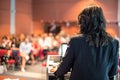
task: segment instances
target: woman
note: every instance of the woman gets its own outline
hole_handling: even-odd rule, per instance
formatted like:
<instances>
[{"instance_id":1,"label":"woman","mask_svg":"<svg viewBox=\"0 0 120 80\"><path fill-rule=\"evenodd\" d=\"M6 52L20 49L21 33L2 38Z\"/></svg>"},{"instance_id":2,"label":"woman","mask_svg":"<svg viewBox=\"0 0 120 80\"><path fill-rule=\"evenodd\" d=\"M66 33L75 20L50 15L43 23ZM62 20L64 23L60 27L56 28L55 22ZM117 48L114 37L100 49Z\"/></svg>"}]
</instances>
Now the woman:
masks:
<instances>
[{"instance_id":1,"label":"woman","mask_svg":"<svg viewBox=\"0 0 120 80\"><path fill-rule=\"evenodd\" d=\"M30 41L29 37L25 37L24 41L20 43L20 44L19 48L20 54L22 58L21 71L24 72L25 72L26 64L27 60L29 60L29 56L32 50L32 45Z\"/></svg>"},{"instance_id":2,"label":"woman","mask_svg":"<svg viewBox=\"0 0 120 80\"><path fill-rule=\"evenodd\" d=\"M54 74L58 77L60 77L66 73L72 68L71 75L69 80L112 80L114 76L115 75L117 74L118 58L118 45L119 47L118 41L113 38L105 31L106 25L105 19L103 13L102 8L97 6L90 6L86 8L79 14L78 19L78 20L80 27L80 34L77 36L71 39L69 43L69 46L66 52L66 56L64 57L63 61L60 65L56 72Z\"/></svg>"}]
</instances>

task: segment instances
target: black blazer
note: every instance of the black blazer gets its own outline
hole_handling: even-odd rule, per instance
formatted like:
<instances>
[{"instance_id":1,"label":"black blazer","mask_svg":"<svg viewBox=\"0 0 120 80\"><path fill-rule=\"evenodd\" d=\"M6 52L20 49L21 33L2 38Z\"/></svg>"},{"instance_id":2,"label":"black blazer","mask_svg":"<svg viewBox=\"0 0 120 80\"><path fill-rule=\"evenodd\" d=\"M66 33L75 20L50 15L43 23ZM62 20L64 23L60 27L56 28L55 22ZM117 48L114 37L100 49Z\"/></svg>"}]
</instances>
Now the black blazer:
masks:
<instances>
[{"instance_id":1,"label":"black blazer","mask_svg":"<svg viewBox=\"0 0 120 80\"><path fill-rule=\"evenodd\" d=\"M71 69L72 69L71 73L70 80L110 80L110 77L113 77L116 73L117 75L118 63L118 52L119 44L117 40L113 40L112 42L108 42L108 45L104 46L97 47L91 46L86 42L86 36L84 35L80 36L78 36L71 39L69 45L68 50L67 48L66 54L64 58L62 63L60 65L56 72L54 73L57 77L61 76L65 74Z\"/></svg>"}]
</instances>

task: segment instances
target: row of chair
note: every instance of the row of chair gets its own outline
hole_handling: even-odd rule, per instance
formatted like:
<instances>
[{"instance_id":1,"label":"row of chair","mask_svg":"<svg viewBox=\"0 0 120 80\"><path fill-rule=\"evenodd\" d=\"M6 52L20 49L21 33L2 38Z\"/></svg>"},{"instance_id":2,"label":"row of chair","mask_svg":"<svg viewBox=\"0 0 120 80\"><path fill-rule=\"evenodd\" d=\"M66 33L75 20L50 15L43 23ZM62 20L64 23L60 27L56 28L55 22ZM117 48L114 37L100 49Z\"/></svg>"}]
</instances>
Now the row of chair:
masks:
<instances>
[{"instance_id":1,"label":"row of chair","mask_svg":"<svg viewBox=\"0 0 120 80\"><path fill-rule=\"evenodd\" d=\"M19 65L21 64L21 59L19 51L14 51L14 50L10 52L12 53L9 53L9 50L4 49L0 49L0 65L6 65L7 69L11 69L14 70L16 65L20 64Z\"/></svg>"}]
</instances>

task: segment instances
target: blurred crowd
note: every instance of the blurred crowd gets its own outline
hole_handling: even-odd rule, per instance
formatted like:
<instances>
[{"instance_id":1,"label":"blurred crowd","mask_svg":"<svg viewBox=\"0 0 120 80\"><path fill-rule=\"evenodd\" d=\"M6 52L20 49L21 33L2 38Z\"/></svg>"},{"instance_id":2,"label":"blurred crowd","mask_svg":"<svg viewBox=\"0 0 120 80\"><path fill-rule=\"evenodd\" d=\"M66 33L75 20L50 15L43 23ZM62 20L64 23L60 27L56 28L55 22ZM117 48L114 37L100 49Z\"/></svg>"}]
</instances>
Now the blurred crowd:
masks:
<instances>
[{"instance_id":1,"label":"blurred crowd","mask_svg":"<svg viewBox=\"0 0 120 80\"><path fill-rule=\"evenodd\" d=\"M13 55L12 56L13 59L14 57L16 64L16 65L20 64L21 71L25 72L26 63L29 59L31 65L35 64L38 60L44 60L48 53L48 52L52 52L50 51L58 53L59 48L62 43L68 43L71 37L69 35L63 34L57 35L55 36L51 33L47 34L49 33L45 33L41 35L31 34L33 35L28 35L20 34L20 36L13 36L15 35L7 36L3 36L1 37L0 46L0 50L7 50L8 57L9 56ZM19 60L20 57L20 62Z\"/></svg>"}]
</instances>

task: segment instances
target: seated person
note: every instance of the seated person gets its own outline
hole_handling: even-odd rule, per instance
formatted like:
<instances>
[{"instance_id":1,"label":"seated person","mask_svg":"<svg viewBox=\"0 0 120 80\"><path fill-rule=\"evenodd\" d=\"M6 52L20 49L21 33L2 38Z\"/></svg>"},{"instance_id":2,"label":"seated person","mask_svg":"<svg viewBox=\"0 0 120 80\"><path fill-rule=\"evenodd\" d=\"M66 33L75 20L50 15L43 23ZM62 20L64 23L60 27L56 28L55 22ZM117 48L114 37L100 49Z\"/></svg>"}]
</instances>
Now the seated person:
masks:
<instances>
[{"instance_id":1,"label":"seated person","mask_svg":"<svg viewBox=\"0 0 120 80\"><path fill-rule=\"evenodd\" d=\"M21 71L25 72L25 68L26 62L29 58L29 55L32 49L32 46L30 41L28 37L26 37L24 41L20 43L20 48L19 46L20 54L22 58Z\"/></svg>"}]
</instances>

